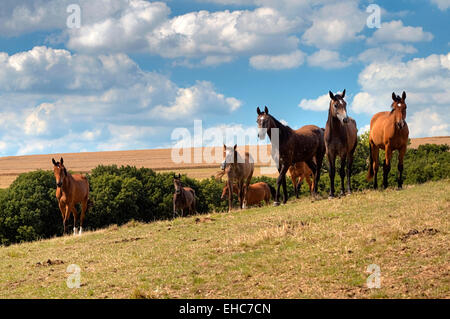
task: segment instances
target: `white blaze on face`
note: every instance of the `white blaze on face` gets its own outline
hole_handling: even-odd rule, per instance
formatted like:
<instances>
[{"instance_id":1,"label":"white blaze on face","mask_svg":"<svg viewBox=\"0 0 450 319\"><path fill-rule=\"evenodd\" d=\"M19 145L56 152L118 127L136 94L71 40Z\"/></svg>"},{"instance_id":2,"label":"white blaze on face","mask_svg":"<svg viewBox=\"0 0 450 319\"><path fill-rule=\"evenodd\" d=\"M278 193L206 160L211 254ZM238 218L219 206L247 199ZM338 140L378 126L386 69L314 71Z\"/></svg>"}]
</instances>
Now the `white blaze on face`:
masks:
<instances>
[{"instance_id":1,"label":"white blaze on face","mask_svg":"<svg viewBox=\"0 0 450 319\"><path fill-rule=\"evenodd\" d=\"M226 163L233 163L234 161L234 148L229 147L228 146L226 150L225 159Z\"/></svg>"},{"instance_id":2,"label":"white blaze on face","mask_svg":"<svg viewBox=\"0 0 450 319\"><path fill-rule=\"evenodd\" d=\"M264 140L267 132L267 129L262 127L258 127L258 136L260 140ZM262 122L266 120L266 116L262 116L261 119Z\"/></svg>"}]
</instances>

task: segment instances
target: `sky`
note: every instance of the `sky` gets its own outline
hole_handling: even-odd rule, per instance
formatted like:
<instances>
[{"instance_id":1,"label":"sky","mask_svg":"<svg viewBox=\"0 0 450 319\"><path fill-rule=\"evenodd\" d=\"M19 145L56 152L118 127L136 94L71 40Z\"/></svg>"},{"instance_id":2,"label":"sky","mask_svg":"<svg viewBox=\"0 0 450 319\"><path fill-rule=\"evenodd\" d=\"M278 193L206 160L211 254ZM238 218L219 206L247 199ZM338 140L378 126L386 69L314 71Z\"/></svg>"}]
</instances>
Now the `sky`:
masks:
<instances>
[{"instance_id":1,"label":"sky","mask_svg":"<svg viewBox=\"0 0 450 319\"><path fill-rule=\"evenodd\" d=\"M341 92L345 89L349 115L356 119L360 133L368 130L371 117L377 112L390 110L392 92L407 93L407 120L411 137L450 136L450 0L373 1L361 0L176 0L158 2L139 0L2 0L0 4L0 156L159 148L170 148L178 143L172 132L179 127L194 132L194 120L201 120L204 130L227 129L237 132L256 129L256 107L268 106L270 114L295 129L308 124L325 127L329 102L328 91ZM246 142L257 144L257 133Z\"/></svg>"}]
</instances>

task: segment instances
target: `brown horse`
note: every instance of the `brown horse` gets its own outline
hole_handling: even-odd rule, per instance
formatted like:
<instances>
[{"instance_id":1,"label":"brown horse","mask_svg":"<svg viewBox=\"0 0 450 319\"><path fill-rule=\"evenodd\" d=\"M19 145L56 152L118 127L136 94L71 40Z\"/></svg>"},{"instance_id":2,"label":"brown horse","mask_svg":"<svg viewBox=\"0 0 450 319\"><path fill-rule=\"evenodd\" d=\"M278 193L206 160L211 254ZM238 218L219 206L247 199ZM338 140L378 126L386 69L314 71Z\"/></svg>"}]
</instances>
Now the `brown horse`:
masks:
<instances>
[{"instance_id":1,"label":"brown horse","mask_svg":"<svg viewBox=\"0 0 450 319\"><path fill-rule=\"evenodd\" d=\"M238 198L241 209L246 207L245 194L252 178L254 170L254 162L252 156L247 152L245 152L244 159L237 151L237 144L233 147L228 147L224 144L223 149L224 162L223 160L221 167L223 171L216 175L216 177L221 177L227 174L227 182L229 189L232 189L232 185L236 182L238 189ZM232 210L232 192L228 192L229 212Z\"/></svg>"},{"instance_id":2,"label":"brown horse","mask_svg":"<svg viewBox=\"0 0 450 319\"><path fill-rule=\"evenodd\" d=\"M77 231L76 227L78 218L78 213L76 208L76 204L81 203L82 212L81 212L79 234L80 236L82 232L83 223L87 209L93 204L89 199L89 182L85 176L77 174L72 175L65 169L63 158L61 158L59 163L52 159L54 175L56 180L57 187L56 191L56 195L63 220L64 233L66 233L66 224L72 212L74 220L73 234L76 235Z\"/></svg>"},{"instance_id":3,"label":"brown horse","mask_svg":"<svg viewBox=\"0 0 450 319\"><path fill-rule=\"evenodd\" d=\"M398 165L398 188L402 188L403 180L403 161L407 147L409 132L408 126L405 120L407 107L405 102L406 98L406 92L403 93L401 98L392 92L392 97L393 101L390 112L382 112L378 113L371 119L369 140L370 148L370 162L368 174L368 181L374 177L374 188L377 189L378 185L377 180L377 176L379 164L379 149L385 150L385 159L383 167L383 184L384 188L388 188L388 176L391 166L392 151L399 150Z\"/></svg>"},{"instance_id":4,"label":"brown horse","mask_svg":"<svg viewBox=\"0 0 450 319\"><path fill-rule=\"evenodd\" d=\"M174 181L175 192L173 196L173 210L174 218L177 214L177 210L181 210L181 216L183 216L186 209L188 209L189 214L196 213L196 205L195 190L189 187L183 187L181 180L181 173L177 176L174 175L173 183Z\"/></svg>"},{"instance_id":5,"label":"brown horse","mask_svg":"<svg viewBox=\"0 0 450 319\"><path fill-rule=\"evenodd\" d=\"M314 187L314 181L311 180L311 177L313 177L312 171L311 170L305 162L299 162L294 165L289 167L289 173L291 177L294 188L295 194L296 194L296 198L299 198L299 193L303 180L307 179L306 180L309 186L310 191L312 194Z\"/></svg>"},{"instance_id":6,"label":"brown horse","mask_svg":"<svg viewBox=\"0 0 450 319\"><path fill-rule=\"evenodd\" d=\"M329 198L333 198L335 195L335 184L334 186L336 165L335 164L336 159L339 155L341 161L340 175L341 179L341 195L345 195L344 179L346 174L345 169L347 165L347 193L351 195L351 172L354 154L357 144L357 128L355 120L348 116L346 108L347 104L344 99L346 90L344 90L341 96L338 94L334 95L330 90L329 93L331 100L329 110L328 119L325 130L325 140L327 156L329 162L330 188Z\"/></svg>"},{"instance_id":7,"label":"brown horse","mask_svg":"<svg viewBox=\"0 0 450 319\"><path fill-rule=\"evenodd\" d=\"M299 162L306 162L313 173L314 177L314 184L313 195L317 195L318 186L320 178L320 172L325 152L324 133L323 129L313 125L307 125L295 131L288 126L285 126L273 117L266 106L264 112L257 108L258 137L262 140L268 135L272 144L272 158L277 162L279 174L277 181L277 191L274 206L280 206L279 200L280 186L283 185L284 196L283 203L286 203L288 197L286 183L286 174L290 166L294 165Z\"/></svg>"},{"instance_id":8,"label":"brown horse","mask_svg":"<svg viewBox=\"0 0 450 319\"><path fill-rule=\"evenodd\" d=\"M248 206L260 204L262 200L268 205L272 196L273 199L275 195L275 189L267 183L263 182L259 182L251 185L250 184L247 190L245 199ZM223 189L221 199L223 199L227 196L229 188L228 183ZM233 193L238 194L239 190L236 184L233 184Z\"/></svg>"}]
</instances>

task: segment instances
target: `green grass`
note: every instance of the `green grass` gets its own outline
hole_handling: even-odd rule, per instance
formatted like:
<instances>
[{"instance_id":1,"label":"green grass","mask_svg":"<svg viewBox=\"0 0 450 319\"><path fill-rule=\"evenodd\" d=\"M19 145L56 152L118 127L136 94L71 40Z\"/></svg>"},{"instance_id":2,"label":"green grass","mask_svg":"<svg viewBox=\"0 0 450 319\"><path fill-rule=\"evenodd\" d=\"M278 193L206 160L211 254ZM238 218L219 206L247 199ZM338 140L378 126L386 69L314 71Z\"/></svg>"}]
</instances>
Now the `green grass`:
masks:
<instances>
[{"instance_id":1,"label":"green grass","mask_svg":"<svg viewBox=\"0 0 450 319\"><path fill-rule=\"evenodd\" d=\"M397 298L449 298L450 275L449 246L450 180L415 186L410 186L403 190L367 191L340 199L315 201L301 199L277 208L271 206L227 213L205 215L147 224L131 222L121 227L114 226L100 231L84 233L82 237L68 236L0 248L0 298ZM81 289L68 289L66 267L75 263L81 267ZM381 269L381 289L369 289L366 284L367 276L366 269L371 264L377 264Z\"/></svg>"}]
</instances>

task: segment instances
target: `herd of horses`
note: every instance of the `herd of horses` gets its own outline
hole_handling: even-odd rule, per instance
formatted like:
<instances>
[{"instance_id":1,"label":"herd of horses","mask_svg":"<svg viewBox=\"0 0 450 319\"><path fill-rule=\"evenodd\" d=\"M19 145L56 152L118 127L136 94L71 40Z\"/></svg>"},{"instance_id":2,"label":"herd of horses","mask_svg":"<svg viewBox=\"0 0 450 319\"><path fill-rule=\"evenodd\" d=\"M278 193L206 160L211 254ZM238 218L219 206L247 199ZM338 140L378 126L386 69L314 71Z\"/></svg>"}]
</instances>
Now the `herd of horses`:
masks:
<instances>
[{"instance_id":1,"label":"herd of horses","mask_svg":"<svg viewBox=\"0 0 450 319\"><path fill-rule=\"evenodd\" d=\"M307 181L312 196L317 196L321 167L326 153L329 165L330 185L329 198L335 198L335 187L336 157L340 158L341 166L339 170L341 181L341 195L348 195L352 193L351 180L353 158L357 143L357 128L356 121L348 116L344 90L340 95L329 92L330 100L328 118L324 129L314 125L307 125L295 130L277 120L269 111L267 105L262 112L258 106L257 113L258 137L263 140L268 136L272 144L272 158L276 161L279 175L276 181L276 189L266 183L262 182L250 185L254 170L254 162L252 156L246 151L243 156L237 151L237 144L233 147L224 145L222 167L216 178L227 177L227 182L222 193L222 199L227 197L229 212L233 207L233 194L237 195L241 209L264 202L268 205L272 197L274 206L280 206L280 188L283 188L283 203L287 203L288 197L286 182L286 175L289 170L297 199L303 179ZM377 175L379 164L379 149L385 150L385 158L383 166L383 186L387 189L392 155L395 150L399 150L398 173L398 188L402 188L403 172L403 161L407 146L409 133L406 121L406 94L404 91L401 97L392 92L392 103L390 111L377 113L371 118L369 140L370 148L368 180L374 179L373 188L378 188ZM56 194L63 219L64 231L66 233L66 223L72 212L74 219L74 236L77 232L78 213L74 205L81 203L82 208L79 233L81 234L86 211L93 204L89 199L89 183L85 176L68 174L62 159L58 162L52 159L57 187ZM195 213L197 197L193 188L183 186L180 174L173 178L175 192L173 196L173 212L175 217L178 211L184 212Z\"/></svg>"}]
</instances>

